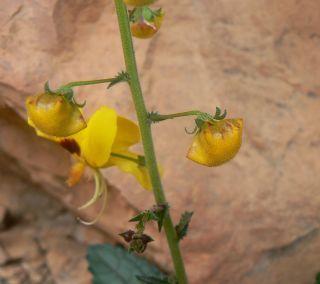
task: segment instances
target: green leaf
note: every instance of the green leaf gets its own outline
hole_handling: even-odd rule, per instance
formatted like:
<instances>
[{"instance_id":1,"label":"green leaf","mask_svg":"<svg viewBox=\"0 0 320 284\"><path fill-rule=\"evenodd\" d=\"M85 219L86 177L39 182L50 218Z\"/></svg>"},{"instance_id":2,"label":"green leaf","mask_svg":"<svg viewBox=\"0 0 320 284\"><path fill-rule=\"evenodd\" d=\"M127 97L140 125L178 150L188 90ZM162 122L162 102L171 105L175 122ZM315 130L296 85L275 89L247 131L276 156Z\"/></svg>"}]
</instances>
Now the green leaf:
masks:
<instances>
[{"instance_id":1,"label":"green leaf","mask_svg":"<svg viewBox=\"0 0 320 284\"><path fill-rule=\"evenodd\" d=\"M104 245L95 245L89 246L87 258L89 265L89 269L93 276L93 284L138 284L142 283L137 278L138 275L143 277L144 276L153 277L161 279L165 279L165 275L154 265L150 263L142 257L130 253L121 247L115 247L109 244Z\"/></svg>"},{"instance_id":2,"label":"green leaf","mask_svg":"<svg viewBox=\"0 0 320 284\"><path fill-rule=\"evenodd\" d=\"M128 221L131 222L142 222L144 223L152 220L156 221L160 220L159 219L155 213L149 210L145 210L147 211L143 211Z\"/></svg>"},{"instance_id":3,"label":"green leaf","mask_svg":"<svg viewBox=\"0 0 320 284\"><path fill-rule=\"evenodd\" d=\"M173 282L169 282L168 278L161 278L146 276L139 276L141 275L135 277L141 282L139 283L148 284L170 284Z\"/></svg>"},{"instance_id":4,"label":"green leaf","mask_svg":"<svg viewBox=\"0 0 320 284\"><path fill-rule=\"evenodd\" d=\"M190 221L193 214L193 212L191 212L185 211L181 216L179 223L175 227L177 233L178 239L179 241L183 239L187 234Z\"/></svg>"},{"instance_id":5,"label":"green leaf","mask_svg":"<svg viewBox=\"0 0 320 284\"><path fill-rule=\"evenodd\" d=\"M320 272L319 273L318 272L316 276L316 280L315 284L320 284Z\"/></svg>"}]
</instances>

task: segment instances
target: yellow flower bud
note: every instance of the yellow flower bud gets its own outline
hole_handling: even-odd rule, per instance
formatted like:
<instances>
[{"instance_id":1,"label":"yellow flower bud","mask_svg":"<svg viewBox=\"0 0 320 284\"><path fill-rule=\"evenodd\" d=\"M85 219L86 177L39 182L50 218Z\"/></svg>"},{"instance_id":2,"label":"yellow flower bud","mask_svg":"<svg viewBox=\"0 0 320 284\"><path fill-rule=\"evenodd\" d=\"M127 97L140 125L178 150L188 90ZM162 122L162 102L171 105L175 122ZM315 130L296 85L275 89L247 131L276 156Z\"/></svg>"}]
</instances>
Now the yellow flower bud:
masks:
<instances>
[{"instance_id":1,"label":"yellow flower bud","mask_svg":"<svg viewBox=\"0 0 320 284\"><path fill-rule=\"evenodd\" d=\"M130 24L132 35L135 37L143 39L151 38L160 28L162 24L164 16L164 12L161 12L159 16L154 16L153 20L151 21L147 21L147 20L143 18L140 20L136 22L131 22Z\"/></svg>"},{"instance_id":2,"label":"yellow flower bud","mask_svg":"<svg viewBox=\"0 0 320 284\"><path fill-rule=\"evenodd\" d=\"M236 155L240 148L242 141L243 119L226 119L221 121L209 122L205 122L200 131L195 136L187 155L187 158L197 163L211 167L220 165L232 159Z\"/></svg>"},{"instance_id":3,"label":"yellow flower bud","mask_svg":"<svg viewBox=\"0 0 320 284\"><path fill-rule=\"evenodd\" d=\"M61 137L66 137L78 132L86 127L86 123L78 107L64 99L62 96L52 95L46 93L35 96L31 96L27 98L26 103L27 111L32 124L39 130L45 134L52 136Z\"/></svg>"},{"instance_id":4,"label":"yellow flower bud","mask_svg":"<svg viewBox=\"0 0 320 284\"><path fill-rule=\"evenodd\" d=\"M152 4L158 0L124 0L124 2L128 5L135 6L135 7L148 5Z\"/></svg>"}]
</instances>

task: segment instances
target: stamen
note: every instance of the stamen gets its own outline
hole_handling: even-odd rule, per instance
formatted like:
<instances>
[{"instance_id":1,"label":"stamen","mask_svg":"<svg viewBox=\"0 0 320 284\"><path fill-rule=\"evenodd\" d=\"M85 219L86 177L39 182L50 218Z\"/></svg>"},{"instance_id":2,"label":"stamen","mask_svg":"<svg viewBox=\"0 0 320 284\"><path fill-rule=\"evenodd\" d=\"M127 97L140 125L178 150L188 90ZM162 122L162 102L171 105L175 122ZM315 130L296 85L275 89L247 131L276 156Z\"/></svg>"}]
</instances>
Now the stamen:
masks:
<instances>
[{"instance_id":1,"label":"stamen","mask_svg":"<svg viewBox=\"0 0 320 284\"><path fill-rule=\"evenodd\" d=\"M100 171L96 169L94 169L95 187L95 191L91 199L83 205L77 209L81 210L86 209L92 205L102 197L102 205L97 216L91 221L87 221L80 219L82 218L77 218L78 221L85 225L92 225L96 223L102 215L104 211L106 206L107 196L107 187L104 179Z\"/></svg>"}]
</instances>

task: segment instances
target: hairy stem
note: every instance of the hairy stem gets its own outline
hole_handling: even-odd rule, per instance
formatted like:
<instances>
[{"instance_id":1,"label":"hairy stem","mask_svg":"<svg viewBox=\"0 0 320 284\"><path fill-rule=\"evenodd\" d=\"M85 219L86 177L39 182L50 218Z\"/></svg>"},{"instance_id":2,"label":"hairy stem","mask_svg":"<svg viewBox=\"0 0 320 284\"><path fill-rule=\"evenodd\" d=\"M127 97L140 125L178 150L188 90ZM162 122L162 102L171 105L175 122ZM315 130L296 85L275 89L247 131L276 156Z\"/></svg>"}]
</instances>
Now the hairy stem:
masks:
<instances>
[{"instance_id":1,"label":"hairy stem","mask_svg":"<svg viewBox=\"0 0 320 284\"><path fill-rule=\"evenodd\" d=\"M153 143L150 124L144 101L139 79L134 51L127 10L123 0L115 0L115 3L122 43L124 57L126 66L126 70L130 78L129 84L133 100L136 110L141 133L142 141L145 155L146 163L149 173L153 189L154 196L157 204L161 204L166 203L166 200L159 173ZM175 269L177 279L179 284L187 284L188 282L180 250L177 236L170 214L168 213L164 220L163 224Z\"/></svg>"}]
</instances>

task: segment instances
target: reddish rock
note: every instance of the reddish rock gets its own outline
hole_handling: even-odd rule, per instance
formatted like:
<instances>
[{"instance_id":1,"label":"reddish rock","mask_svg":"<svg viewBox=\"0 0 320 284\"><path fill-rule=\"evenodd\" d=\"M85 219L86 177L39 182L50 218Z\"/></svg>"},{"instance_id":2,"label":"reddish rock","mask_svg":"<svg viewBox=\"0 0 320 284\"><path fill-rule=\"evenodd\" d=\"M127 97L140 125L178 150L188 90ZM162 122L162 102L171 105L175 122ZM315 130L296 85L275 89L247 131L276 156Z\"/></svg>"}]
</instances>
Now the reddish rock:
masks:
<instances>
[{"instance_id":1,"label":"reddish rock","mask_svg":"<svg viewBox=\"0 0 320 284\"><path fill-rule=\"evenodd\" d=\"M320 269L315 252L320 244L318 236L320 204L319 191L319 159L320 133L318 125L320 100L319 37L318 33L320 4L316 1L263 0L232 1L184 1L178 5L174 1L164 0L160 2L166 11L166 18L158 35L150 41L134 41L147 108L165 113L196 109L212 112L218 106L227 109L230 117L244 117L245 129L243 148L232 162L218 168L203 168L184 158L192 137L185 134L184 127L193 128L194 120L186 118L160 123L152 126L160 162L165 168L163 179L175 221L185 209L195 211L188 237L181 242L191 283L210 283L225 284L242 283L291 284L312 283L316 272ZM85 182L73 189L67 188L64 183L70 164L68 153L52 143L38 138L25 122L24 101L27 95L41 92L43 83L49 79L53 88L69 81L112 76L124 68L113 2L101 0L60 1L37 1L26 4L21 0L4 0L0 14L0 106L0 167L13 179L1 184L1 191L9 197L5 206L23 216L29 209L21 205L10 192L17 178L38 189L50 193L76 215L80 214L76 209L92 192L92 181ZM112 169L105 171L105 177L118 188L110 187L108 208L96 227L117 239L117 233L131 229L127 221L139 210L150 207L154 202L151 194L141 189L131 177ZM87 87L76 90L78 101L87 100L86 117L102 104L113 106L121 113L134 118L134 110L127 85L121 84L107 91L105 86ZM164 268L170 269L170 260L164 240L151 228L155 240L146 254ZM92 219L99 209L92 208L82 213L81 217ZM50 259L60 259L55 255L63 244L57 243ZM50 202L42 209L50 220ZM16 194L23 192L30 201L25 188ZM59 266L54 266L59 276Z\"/></svg>"}]
</instances>

